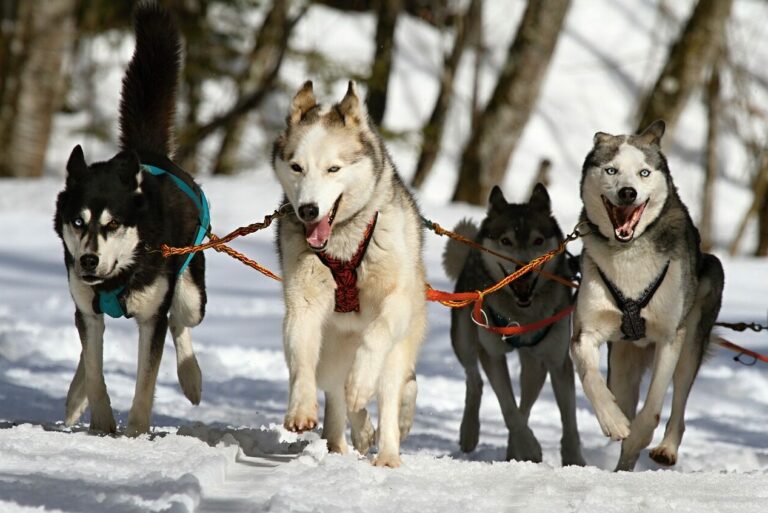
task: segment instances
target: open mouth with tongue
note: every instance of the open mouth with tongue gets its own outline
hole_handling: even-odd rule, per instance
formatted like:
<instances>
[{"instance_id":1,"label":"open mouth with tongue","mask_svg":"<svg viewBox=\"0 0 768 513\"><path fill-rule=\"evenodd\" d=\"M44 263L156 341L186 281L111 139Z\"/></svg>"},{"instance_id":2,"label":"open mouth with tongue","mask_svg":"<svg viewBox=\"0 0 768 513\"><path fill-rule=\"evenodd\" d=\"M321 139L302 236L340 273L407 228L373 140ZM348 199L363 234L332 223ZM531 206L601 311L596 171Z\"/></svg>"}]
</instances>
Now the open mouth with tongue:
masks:
<instances>
[{"instance_id":1,"label":"open mouth with tongue","mask_svg":"<svg viewBox=\"0 0 768 513\"><path fill-rule=\"evenodd\" d=\"M521 276L509 284L515 296L517 305L522 308L526 308L530 306L533 292L538 280L538 274L534 277L532 271ZM503 274L507 276L511 274L503 265L499 264ZM520 265L516 268L519 269Z\"/></svg>"},{"instance_id":2,"label":"open mouth with tongue","mask_svg":"<svg viewBox=\"0 0 768 513\"><path fill-rule=\"evenodd\" d=\"M331 234L332 227L341 199L342 195L339 195L331 211L322 218L317 223L305 223L305 233L307 242L311 249L315 251L323 251L326 247Z\"/></svg>"},{"instance_id":3,"label":"open mouth with tongue","mask_svg":"<svg viewBox=\"0 0 768 513\"><path fill-rule=\"evenodd\" d=\"M625 243L631 241L636 227L649 200L639 205L617 206L611 203L605 196L601 196L608 215L614 229L614 234L617 241Z\"/></svg>"}]
</instances>

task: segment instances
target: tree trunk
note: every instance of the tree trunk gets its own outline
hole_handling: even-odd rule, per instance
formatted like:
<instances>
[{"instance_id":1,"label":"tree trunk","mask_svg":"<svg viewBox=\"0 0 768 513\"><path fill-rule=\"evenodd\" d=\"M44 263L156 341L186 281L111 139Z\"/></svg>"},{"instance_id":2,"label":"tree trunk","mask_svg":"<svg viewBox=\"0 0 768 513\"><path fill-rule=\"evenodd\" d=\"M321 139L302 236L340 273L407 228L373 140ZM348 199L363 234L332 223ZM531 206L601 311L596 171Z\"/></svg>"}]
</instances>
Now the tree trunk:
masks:
<instances>
[{"instance_id":1,"label":"tree trunk","mask_svg":"<svg viewBox=\"0 0 768 513\"><path fill-rule=\"evenodd\" d=\"M482 7L482 0L472 0L465 13L457 22L455 39L452 51L445 60L440 80L440 90L436 102L429 120L422 130L422 148L411 186L418 188L422 185L431 171L438 154L441 144L445 121L453 94L454 78L469 37L475 19Z\"/></svg>"},{"instance_id":2,"label":"tree trunk","mask_svg":"<svg viewBox=\"0 0 768 513\"><path fill-rule=\"evenodd\" d=\"M701 216L699 227L701 238L701 246L704 251L710 251L714 244L712 233L712 224L714 204L714 190L717 173L717 145L719 129L720 105L720 66L717 58L715 59L708 84L706 94L708 127L707 132L705 160L705 171L702 195Z\"/></svg>"},{"instance_id":3,"label":"tree trunk","mask_svg":"<svg viewBox=\"0 0 768 513\"><path fill-rule=\"evenodd\" d=\"M49 0L44 2L18 1L15 21L10 29L4 28L2 46L6 46L6 30L11 30L9 51L0 50L4 62L7 58L9 66L7 71L3 62L2 99L2 119L0 123L0 176L33 177L42 175L53 118L62 101L64 81L62 69L65 55L71 50L75 37L74 16L75 0Z\"/></svg>"},{"instance_id":4,"label":"tree trunk","mask_svg":"<svg viewBox=\"0 0 768 513\"><path fill-rule=\"evenodd\" d=\"M367 107L371 119L376 125L380 126L383 120L386 106L388 86L392 65L394 46L395 31L398 17L403 7L403 0L378 0L378 14L375 41L376 48L370 76L368 82Z\"/></svg>"},{"instance_id":5,"label":"tree trunk","mask_svg":"<svg viewBox=\"0 0 768 513\"><path fill-rule=\"evenodd\" d=\"M552 56L571 0L539 0L528 3L514 41L510 47L506 61L492 96L484 111L478 125L472 134L462 156L458 182L453 197L453 201L464 201L478 205L485 204L492 186L503 181L509 160L536 103L542 81Z\"/></svg>"},{"instance_id":6,"label":"tree trunk","mask_svg":"<svg viewBox=\"0 0 768 513\"><path fill-rule=\"evenodd\" d=\"M768 225L765 212L768 195L768 147L765 147L759 160L760 166L755 177L752 189L754 193L752 203L740 222L733 240L729 248L729 252L731 256L735 256L740 245L750 219L757 214L759 215L758 224L758 245L755 252L758 255L765 254L768 249Z\"/></svg>"},{"instance_id":7,"label":"tree trunk","mask_svg":"<svg viewBox=\"0 0 768 513\"><path fill-rule=\"evenodd\" d=\"M238 82L239 95L241 99L246 92L265 89L271 89L275 81L286 48L291 27L291 21L288 16L288 7L290 0L275 0L270 9L260 29L250 56L248 68ZM237 161L237 156L243 131L246 125L247 116L241 116L234 121L224 135L213 170L214 174L230 175L235 173L240 166Z\"/></svg>"},{"instance_id":8,"label":"tree trunk","mask_svg":"<svg viewBox=\"0 0 768 513\"><path fill-rule=\"evenodd\" d=\"M672 46L666 63L653 87L639 110L637 128L638 133L657 119L664 119L667 126L667 132L671 132L691 93L701 82L705 71L713 61L723 41L725 33L725 23L730 14L733 0L699 0L679 38Z\"/></svg>"}]
</instances>

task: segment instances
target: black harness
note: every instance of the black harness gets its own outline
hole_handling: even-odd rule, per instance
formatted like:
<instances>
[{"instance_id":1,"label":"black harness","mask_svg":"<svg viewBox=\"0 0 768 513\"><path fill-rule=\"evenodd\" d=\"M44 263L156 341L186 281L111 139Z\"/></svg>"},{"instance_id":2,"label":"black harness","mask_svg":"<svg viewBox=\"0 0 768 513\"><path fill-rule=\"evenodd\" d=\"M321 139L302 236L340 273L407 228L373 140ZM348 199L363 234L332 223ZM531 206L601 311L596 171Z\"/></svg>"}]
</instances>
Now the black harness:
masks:
<instances>
[{"instance_id":1,"label":"black harness","mask_svg":"<svg viewBox=\"0 0 768 513\"><path fill-rule=\"evenodd\" d=\"M641 310L647 306L662 283L667 273L670 264L669 260L661 272L657 277L642 293L638 299L626 298L616 285L612 283L599 267L597 267L599 273L601 277L613 298L616 305L622 313L621 331L625 340L635 341L645 337L645 320L641 316Z\"/></svg>"}]
</instances>

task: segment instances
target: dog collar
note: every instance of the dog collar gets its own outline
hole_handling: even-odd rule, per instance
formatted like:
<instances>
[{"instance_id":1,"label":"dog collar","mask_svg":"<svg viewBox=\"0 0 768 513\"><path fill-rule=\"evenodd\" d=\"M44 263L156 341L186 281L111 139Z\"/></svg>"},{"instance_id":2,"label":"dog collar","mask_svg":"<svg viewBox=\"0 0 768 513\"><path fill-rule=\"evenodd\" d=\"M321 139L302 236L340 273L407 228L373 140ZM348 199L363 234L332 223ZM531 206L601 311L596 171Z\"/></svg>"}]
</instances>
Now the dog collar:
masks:
<instances>
[{"instance_id":1,"label":"dog collar","mask_svg":"<svg viewBox=\"0 0 768 513\"><path fill-rule=\"evenodd\" d=\"M198 187L199 197L189 185L176 175L171 172L153 165L141 164L142 170L154 176L167 175L174 184L179 189L192 200L199 212L199 227L192 245L197 245L201 243L207 233L210 222L210 214L208 202L202 189ZM124 285L110 291L98 291L93 301L92 308L98 314L105 314L113 318L132 317L127 311L126 304L126 298L127 292ZM180 276L185 271L195 254L189 253L177 272L176 277Z\"/></svg>"},{"instance_id":2,"label":"dog collar","mask_svg":"<svg viewBox=\"0 0 768 513\"><path fill-rule=\"evenodd\" d=\"M521 335L508 335L502 336L502 340L508 345L511 350L527 347L533 347L541 343L548 334L552 325L551 324L543 328L532 333L532 337L528 342L524 342ZM497 327L507 327L515 323L506 318L494 310L486 304L483 308L489 321Z\"/></svg>"},{"instance_id":3,"label":"dog collar","mask_svg":"<svg viewBox=\"0 0 768 513\"><path fill-rule=\"evenodd\" d=\"M615 284L611 282L599 267L597 267L598 272L601 277L622 314L621 330L625 340L635 341L645 337L645 320L640 315L643 308L647 306L653 297L663 281L667 273L670 263L668 260L662 271L656 278L642 293L639 298L635 299L625 297Z\"/></svg>"},{"instance_id":4,"label":"dog collar","mask_svg":"<svg viewBox=\"0 0 768 513\"><path fill-rule=\"evenodd\" d=\"M355 254L349 261L343 261L329 256L325 251L315 253L320 260L331 272L336 285L335 294L335 306L334 311L339 313L360 312L359 291L357 284L357 269L363 260L377 222L378 214L377 211L367 227Z\"/></svg>"}]
</instances>

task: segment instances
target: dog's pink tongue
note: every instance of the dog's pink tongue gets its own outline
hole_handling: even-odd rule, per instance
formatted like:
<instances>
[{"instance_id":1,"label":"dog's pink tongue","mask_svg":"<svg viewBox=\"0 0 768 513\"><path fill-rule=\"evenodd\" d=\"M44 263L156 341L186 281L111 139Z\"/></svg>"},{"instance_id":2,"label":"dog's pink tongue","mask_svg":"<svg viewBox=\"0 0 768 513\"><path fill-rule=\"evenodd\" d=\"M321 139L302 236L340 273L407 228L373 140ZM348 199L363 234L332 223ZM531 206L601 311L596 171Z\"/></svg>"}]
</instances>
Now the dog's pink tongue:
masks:
<instances>
[{"instance_id":1,"label":"dog's pink tongue","mask_svg":"<svg viewBox=\"0 0 768 513\"><path fill-rule=\"evenodd\" d=\"M616 235L623 239L631 238L634 232L634 228L639 216L638 214L642 212L641 208L630 206L625 207L616 207L615 212L617 224L615 228Z\"/></svg>"},{"instance_id":2,"label":"dog's pink tongue","mask_svg":"<svg viewBox=\"0 0 768 513\"><path fill-rule=\"evenodd\" d=\"M322 248L326 243L330 236L331 231L330 218L330 214L322 218L320 222L306 225L305 228L306 239L309 245L314 248Z\"/></svg>"}]
</instances>

